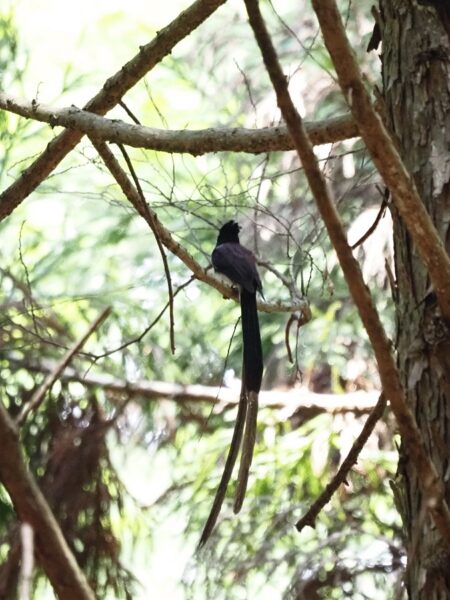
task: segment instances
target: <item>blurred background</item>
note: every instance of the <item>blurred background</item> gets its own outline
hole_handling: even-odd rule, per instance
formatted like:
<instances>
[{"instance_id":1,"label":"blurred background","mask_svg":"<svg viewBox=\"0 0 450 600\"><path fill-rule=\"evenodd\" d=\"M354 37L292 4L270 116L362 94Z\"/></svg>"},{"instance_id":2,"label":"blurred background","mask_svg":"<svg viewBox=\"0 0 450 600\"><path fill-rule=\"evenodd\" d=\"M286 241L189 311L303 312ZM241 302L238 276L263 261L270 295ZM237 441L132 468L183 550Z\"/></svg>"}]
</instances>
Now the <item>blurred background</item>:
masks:
<instances>
[{"instance_id":1,"label":"blurred background","mask_svg":"<svg viewBox=\"0 0 450 600\"><path fill-rule=\"evenodd\" d=\"M23 427L22 437L28 460L98 598L242 599L390 598L399 584L404 564L400 526L389 485L396 468L393 424L388 418L379 422L350 476L317 519L316 527L297 532L293 527L335 473L376 400L379 383L373 356L295 153L179 155L128 149L148 203L168 230L207 269L220 225L231 218L242 224L242 242L257 253L266 301L290 303L289 281L310 303L313 320L289 334L294 363L289 362L284 336L289 313L259 313L265 359L264 390L271 391L277 407L261 407L256 451L246 500L239 516L232 515L233 483L212 538L199 554L195 550L219 481L231 436L237 406L231 402L216 402L218 385L238 395L241 358L239 326L230 346L240 307L196 279L176 257L167 255L174 289L181 288L174 301L176 353L171 354L166 276L152 232L126 200L85 137L44 183L0 225L0 398L14 417L47 375L107 305L113 311L95 331ZM5 0L0 4L0 85L7 93L55 106L83 106L121 66L185 8L188 2L76 2ZM268 127L281 123L275 99L247 21L243 3L233 0L218 10L124 97L127 106L144 125L162 129L200 129L210 127ZM307 122L326 119L347 113L309 1L262 3L297 107ZM353 244L370 228L383 201L379 180L359 138L315 147ZM0 184L3 191L61 130L0 112ZM392 261L391 224L388 212L357 254L389 335L395 330L386 262ZM15 598L20 558L15 542L17 522L8 495L0 485L0 597ZM340 3L349 36L371 87L379 81L379 58L365 52L373 27L369 1ZM35 599L54 597L42 573L34 571ZM191 397L193 384L203 385L203 401ZM107 116L131 121L119 106Z\"/></svg>"}]
</instances>

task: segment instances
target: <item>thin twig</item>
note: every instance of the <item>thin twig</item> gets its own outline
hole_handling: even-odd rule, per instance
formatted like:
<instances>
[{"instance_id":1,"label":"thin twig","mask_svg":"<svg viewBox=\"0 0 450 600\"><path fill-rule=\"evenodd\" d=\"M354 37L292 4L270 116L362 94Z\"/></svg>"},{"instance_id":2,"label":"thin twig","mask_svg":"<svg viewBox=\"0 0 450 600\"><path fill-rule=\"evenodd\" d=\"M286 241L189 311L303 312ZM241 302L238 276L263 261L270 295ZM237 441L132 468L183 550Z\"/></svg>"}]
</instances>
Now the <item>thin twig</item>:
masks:
<instances>
[{"instance_id":1,"label":"thin twig","mask_svg":"<svg viewBox=\"0 0 450 600\"><path fill-rule=\"evenodd\" d=\"M168 289L168 293L170 334L170 343L172 354L175 354L175 336L174 313L174 296L170 271L166 254L155 224L154 214L149 211L141 185L128 154L125 148L122 144L118 144L120 150L126 162L135 185L137 191L141 201L140 205L142 211L145 215L146 221L150 226L154 235L162 260Z\"/></svg>"},{"instance_id":2,"label":"thin twig","mask_svg":"<svg viewBox=\"0 0 450 600\"><path fill-rule=\"evenodd\" d=\"M292 313L286 325L285 330L285 343L287 351L289 361L294 364L294 362L290 345L289 338L290 333L293 323L297 323L297 332L296 339L298 344L299 329L308 322L307 316L302 312L296 312Z\"/></svg>"},{"instance_id":3,"label":"thin twig","mask_svg":"<svg viewBox=\"0 0 450 600\"><path fill-rule=\"evenodd\" d=\"M126 103L122 100L117 104L122 107L128 116L132 119L135 124L140 125L141 125L140 121L139 120L129 108Z\"/></svg>"},{"instance_id":4,"label":"thin twig","mask_svg":"<svg viewBox=\"0 0 450 600\"><path fill-rule=\"evenodd\" d=\"M387 206L387 202L386 198L384 198L381 205L379 210L373 223L358 241L351 246L351 249L354 250L359 246L365 242L372 234L375 230L384 213Z\"/></svg>"},{"instance_id":5,"label":"thin twig","mask_svg":"<svg viewBox=\"0 0 450 600\"><path fill-rule=\"evenodd\" d=\"M111 307L107 307L100 314L91 324L85 333L66 353L59 363L56 364L54 370L48 374L44 381L34 393L29 401L22 409L16 418L16 425L22 425L30 412L35 409L40 405L48 391L71 361L73 357L84 345L87 340L92 334L108 316L111 311Z\"/></svg>"},{"instance_id":6,"label":"thin twig","mask_svg":"<svg viewBox=\"0 0 450 600\"><path fill-rule=\"evenodd\" d=\"M18 244L19 256L20 262L24 270L27 290L26 296L28 297L30 307L30 311L34 329L37 336L38 334L38 328L35 309L35 305L29 273L28 268L25 262L22 249L22 235L25 221L23 221L20 228Z\"/></svg>"},{"instance_id":7,"label":"thin twig","mask_svg":"<svg viewBox=\"0 0 450 600\"><path fill-rule=\"evenodd\" d=\"M170 305L169 300L153 320L140 334L116 347L99 354L87 353L81 352L81 354L96 361L111 355L141 341L161 319ZM195 279L193 275L187 280L178 286L173 293L173 298L174 298Z\"/></svg>"},{"instance_id":8,"label":"thin twig","mask_svg":"<svg viewBox=\"0 0 450 600\"><path fill-rule=\"evenodd\" d=\"M377 403L368 417L361 432L353 444L348 454L342 463L336 474L333 478L327 485L325 489L311 506L303 517L296 523L296 527L299 532L306 526L314 527L317 516L324 507L330 500L341 484L346 482L347 477L350 470L357 462L360 453L371 434L377 422L382 416L386 406L386 398L382 392Z\"/></svg>"},{"instance_id":9,"label":"thin twig","mask_svg":"<svg viewBox=\"0 0 450 600\"><path fill-rule=\"evenodd\" d=\"M297 320L295 314L291 314L289 319L285 327L285 344L289 362L294 363L294 362L290 345L289 337L292 324Z\"/></svg>"}]
</instances>

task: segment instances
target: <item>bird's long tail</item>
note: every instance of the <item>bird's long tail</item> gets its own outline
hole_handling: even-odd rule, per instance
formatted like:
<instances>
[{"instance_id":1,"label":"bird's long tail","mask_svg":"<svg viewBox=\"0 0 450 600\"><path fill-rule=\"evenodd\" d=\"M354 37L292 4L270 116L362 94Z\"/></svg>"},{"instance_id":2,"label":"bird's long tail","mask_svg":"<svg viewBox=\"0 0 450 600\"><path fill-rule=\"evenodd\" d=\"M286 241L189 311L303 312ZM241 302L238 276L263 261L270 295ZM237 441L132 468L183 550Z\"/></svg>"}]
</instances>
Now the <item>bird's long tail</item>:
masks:
<instances>
[{"instance_id":1,"label":"bird's long tail","mask_svg":"<svg viewBox=\"0 0 450 600\"><path fill-rule=\"evenodd\" d=\"M258 396L261 385L263 370L263 364L262 349L256 300L256 294L241 290L241 307L243 338L243 370L244 390L247 402L247 407L245 421L245 428L243 437L242 450L233 511L238 514L242 506L245 496L255 443L256 437L258 405Z\"/></svg>"},{"instance_id":2,"label":"bird's long tail","mask_svg":"<svg viewBox=\"0 0 450 600\"><path fill-rule=\"evenodd\" d=\"M263 370L263 358L256 299L256 293L252 293L242 288L240 299L241 301L241 308L243 339L244 371L244 380L246 391L259 393L261 385Z\"/></svg>"}]
</instances>

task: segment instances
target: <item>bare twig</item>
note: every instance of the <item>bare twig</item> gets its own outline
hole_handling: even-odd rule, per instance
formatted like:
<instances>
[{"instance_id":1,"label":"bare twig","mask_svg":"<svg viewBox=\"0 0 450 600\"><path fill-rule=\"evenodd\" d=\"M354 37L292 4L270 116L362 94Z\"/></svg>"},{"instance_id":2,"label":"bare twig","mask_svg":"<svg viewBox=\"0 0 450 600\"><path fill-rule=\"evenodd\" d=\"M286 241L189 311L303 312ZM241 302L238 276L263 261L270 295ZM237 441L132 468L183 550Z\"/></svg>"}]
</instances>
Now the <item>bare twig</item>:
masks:
<instances>
[{"instance_id":1,"label":"bare twig","mask_svg":"<svg viewBox=\"0 0 450 600\"><path fill-rule=\"evenodd\" d=\"M159 381L142 380L131 383L125 380L118 379L103 373L81 373L68 366L58 378L64 381L77 381L90 388L99 387L107 392L116 393L121 396L126 395L133 398L139 398L151 401L166 399L176 402L182 402L205 403L219 406L235 406L237 394L235 389L223 387L199 385L195 384L188 385ZM368 414L373 408L379 392L375 391L367 392L362 391L339 394L316 393L296 388L288 390L261 391L259 395L259 403L262 408L278 409L283 410L284 418L303 410L308 414L315 414L326 413L333 414L353 413L357 415ZM8 358L10 364L33 372L44 373L52 373L55 369L55 363L46 361L34 363Z\"/></svg>"},{"instance_id":2,"label":"bare twig","mask_svg":"<svg viewBox=\"0 0 450 600\"><path fill-rule=\"evenodd\" d=\"M140 183L128 154L123 145L119 144L119 148L126 162L135 185L137 191L141 201L140 206L147 222L150 226L154 235L162 259L168 290L169 318L170 342L172 354L175 354L175 336L174 313L174 295L169 267L164 247L158 235L158 231L153 218L154 214L150 212Z\"/></svg>"},{"instance_id":3,"label":"bare twig","mask_svg":"<svg viewBox=\"0 0 450 600\"><path fill-rule=\"evenodd\" d=\"M365 283L359 266L348 244L340 218L325 179L320 169L312 146L300 117L290 97L286 78L279 63L276 53L259 9L258 0L244 0L251 25L262 54L264 62L277 96L277 102L294 142L310 186L336 252L352 296L373 347L378 366L383 391L390 402L404 443L419 475L418 480L429 511L441 535L446 547L450 549L450 512L444 496L443 486L434 466L427 453L415 419L408 406L393 356L390 342L386 335L368 288ZM313 0L313 5L319 10L318 6L334 4L331 0ZM333 28L340 20L339 13L333 22ZM450 303L450 292L447 301Z\"/></svg>"},{"instance_id":4,"label":"bare twig","mask_svg":"<svg viewBox=\"0 0 450 600\"><path fill-rule=\"evenodd\" d=\"M141 125L140 121L139 120L123 100L122 100L117 104L123 108L126 113L132 120L135 124L140 125Z\"/></svg>"},{"instance_id":5,"label":"bare twig","mask_svg":"<svg viewBox=\"0 0 450 600\"><path fill-rule=\"evenodd\" d=\"M2 445L2 451L0 455L0 480L5 487L10 496L18 517L22 523L29 523L33 528L36 538L37 559L50 581L58 597L65 600L95 600L94 594L90 588L86 578L80 569L63 536L58 524L43 495L27 468L24 461L18 431L1 401L0 404L0 437Z\"/></svg>"},{"instance_id":6,"label":"bare twig","mask_svg":"<svg viewBox=\"0 0 450 600\"><path fill-rule=\"evenodd\" d=\"M298 339L298 331L307 321L304 314L300 312L296 312L291 314L289 319L285 327L285 343L287 351L289 361L294 364L294 361L290 345L289 338L290 333L293 323L297 323L297 341Z\"/></svg>"},{"instance_id":7,"label":"bare twig","mask_svg":"<svg viewBox=\"0 0 450 600\"><path fill-rule=\"evenodd\" d=\"M180 14L166 27L158 32L154 39L149 44L140 47L138 54L121 68L117 73L108 79L97 94L86 104L85 109L90 112L103 115L113 108L129 90L164 58L168 55L176 44L191 33L219 7L227 0L197 0ZM16 181L0 195L0 221L10 214L28 195L42 183L61 161L78 143L83 136L82 131L66 130L48 144L45 150L28 168L24 170Z\"/></svg>"},{"instance_id":8,"label":"bare twig","mask_svg":"<svg viewBox=\"0 0 450 600\"><path fill-rule=\"evenodd\" d=\"M360 238L360 239L351 246L351 249L354 250L366 241L372 234L375 230L378 224L382 217L387 206L387 202L386 198L384 198L374 221L368 229Z\"/></svg>"},{"instance_id":9,"label":"bare twig","mask_svg":"<svg viewBox=\"0 0 450 600\"><path fill-rule=\"evenodd\" d=\"M444 318L450 321L450 259L435 227L419 195L412 176L408 172L399 155L393 140L387 131L380 116L375 110L363 81L360 69L350 45L335 0L313 0L313 6L318 18L326 46L333 61L342 91L361 133L363 139L374 163L392 194L392 198L427 269L436 294Z\"/></svg>"},{"instance_id":10,"label":"bare twig","mask_svg":"<svg viewBox=\"0 0 450 600\"><path fill-rule=\"evenodd\" d=\"M113 348L105 351L101 354L85 353L80 353L96 361L102 358L104 358L120 351L128 347L141 341L161 319L170 305L170 301L168 301L153 320L140 334ZM173 299L194 280L194 276L192 276L187 280L178 286L173 293Z\"/></svg>"},{"instance_id":11,"label":"bare twig","mask_svg":"<svg viewBox=\"0 0 450 600\"><path fill-rule=\"evenodd\" d=\"M357 462L360 453L371 434L377 422L382 416L386 406L386 399L383 393L379 397L378 401L367 419L361 432L353 444L347 456L342 463L336 474L328 484L324 490L311 506L303 517L296 523L296 527L299 532L306 526L314 527L317 516L323 508L329 501L341 484L345 482L350 470Z\"/></svg>"},{"instance_id":12,"label":"bare twig","mask_svg":"<svg viewBox=\"0 0 450 600\"><path fill-rule=\"evenodd\" d=\"M47 392L59 377L70 362L75 354L81 349L87 340L107 317L111 311L111 307L106 307L101 313L91 324L85 333L65 354L59 363L56 364L54 370L48 374L44 381L34 393L28 403L21 410L16 419L16 424L21 426L30 412L38 407L43 400Z\"/></svg>"},{"instance_id":13,"label":"bare twig","mask_svg":"<svg viewBox=\"0 0 450 600\"><path fill-rule=\"evenodd\" d=\"M117 119L109 119L75 107L58 108L13 97L0 91L0 108L28 118L48 123L53 126L62 126L68 128L68 133L79 132L101 140L124 144L128 146L172 153L188 153L194 155L224 151L244 152L253 154L265 152L293 150L294 146L291 138L285 126L270 127L258 129L234 128L211 128L200 130L172 130L151 128L140 125L126 123ZM358 131L351 116L344 115L321 121L311 122L306 125L311 139L315 145L331 143L359 136Z\"/></svg>"}]
</instances>

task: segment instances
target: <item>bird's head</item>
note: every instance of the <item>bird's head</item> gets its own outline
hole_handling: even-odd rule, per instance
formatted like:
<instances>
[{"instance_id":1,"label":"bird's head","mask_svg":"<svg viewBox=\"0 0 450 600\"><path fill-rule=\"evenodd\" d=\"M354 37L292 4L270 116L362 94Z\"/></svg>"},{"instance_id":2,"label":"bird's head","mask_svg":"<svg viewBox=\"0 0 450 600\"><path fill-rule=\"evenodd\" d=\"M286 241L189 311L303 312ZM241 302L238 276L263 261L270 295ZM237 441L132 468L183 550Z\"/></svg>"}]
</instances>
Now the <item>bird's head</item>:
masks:
<instances>
[{"instance_id":1,"label":"bird's head","mask_svg":"<svg viewBox=\"0 0 450 600\"><path fill-rule=\"evenodd\" d=\"M234 220L230 220L221 227L218 237L217 241L217 245L224 243L239 243L239 233L241 229L240 225Z\"/></svg>"}]
</instances>

